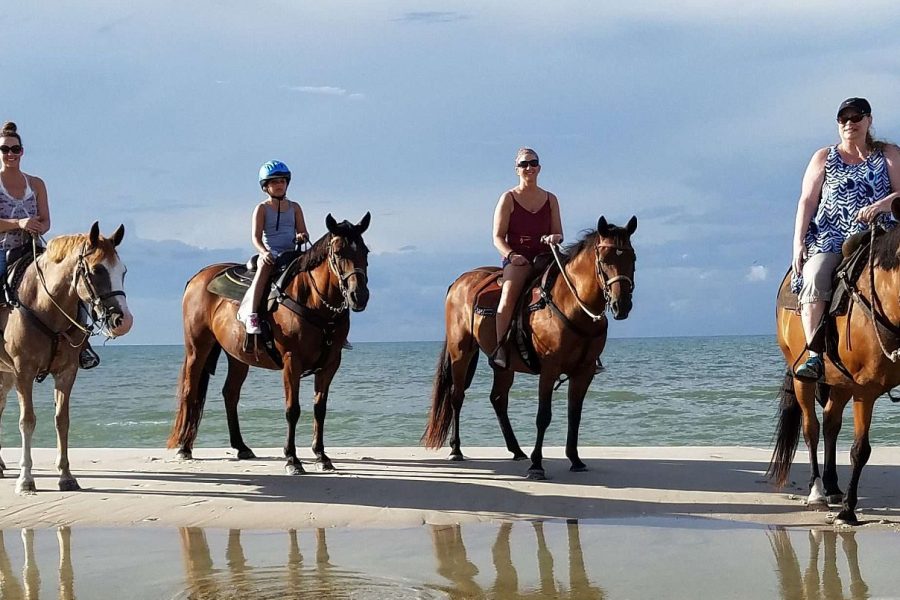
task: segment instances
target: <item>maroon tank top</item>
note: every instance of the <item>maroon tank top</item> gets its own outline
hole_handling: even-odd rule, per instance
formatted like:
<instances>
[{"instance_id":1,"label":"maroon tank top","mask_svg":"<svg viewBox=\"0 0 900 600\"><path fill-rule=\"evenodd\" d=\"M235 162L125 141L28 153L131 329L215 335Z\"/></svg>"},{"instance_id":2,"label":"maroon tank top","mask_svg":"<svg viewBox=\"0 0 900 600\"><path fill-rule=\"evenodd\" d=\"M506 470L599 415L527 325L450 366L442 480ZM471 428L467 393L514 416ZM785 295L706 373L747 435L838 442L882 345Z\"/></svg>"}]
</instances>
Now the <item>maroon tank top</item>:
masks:
<instances>
[{"instance_id":1,"label":"maroon tank top","mask_svg":"<svg viewBox=\"0 0 900 600\"><path fill-rule=\"evenodd\" d=\"M529 261L533 261L536 256L548 251L548 247L540 241L541 236L550 234L552 226L550 203L550 196L548 191L546 201L537 212L532 213L520 205L511 191L513 201L513 208L509 221L506 240L514 252L526 257Z\"/></svg>"}]
</instances>

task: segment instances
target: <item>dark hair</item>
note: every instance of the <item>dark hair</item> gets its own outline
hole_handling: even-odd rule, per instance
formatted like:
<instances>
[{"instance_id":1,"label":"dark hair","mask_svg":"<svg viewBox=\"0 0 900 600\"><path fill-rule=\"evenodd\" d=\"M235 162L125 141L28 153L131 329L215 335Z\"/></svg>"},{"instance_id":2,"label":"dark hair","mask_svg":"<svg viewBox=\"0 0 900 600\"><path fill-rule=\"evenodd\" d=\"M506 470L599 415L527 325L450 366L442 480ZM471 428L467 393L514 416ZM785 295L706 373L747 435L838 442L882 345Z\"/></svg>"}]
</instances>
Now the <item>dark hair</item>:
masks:
<instances>
[{"instance_id":1,"label":"dark hair","mask_svg":"<svg viewBox=\"0 0 900 600\"><path fill-rule=\"evenodd\" d=\"M870 151L879 150L883 150L886 143L885 140L875 139L872 134L872 127L870 126L866 134L866 143L867 147Z\"/></svg>"},{"instance_id":2,"label":"dark hair","mask_svg":"<svg viewBox=\"0 0 900 600\"><path fill-rule=\"evenodd\" d=\"M0 137L15 137L18 141L21 146L22 141L20 136L17 132L17 125L13 122L10 121L3 124L2 129L0 132Z\"/></svg>"}]
</instances>

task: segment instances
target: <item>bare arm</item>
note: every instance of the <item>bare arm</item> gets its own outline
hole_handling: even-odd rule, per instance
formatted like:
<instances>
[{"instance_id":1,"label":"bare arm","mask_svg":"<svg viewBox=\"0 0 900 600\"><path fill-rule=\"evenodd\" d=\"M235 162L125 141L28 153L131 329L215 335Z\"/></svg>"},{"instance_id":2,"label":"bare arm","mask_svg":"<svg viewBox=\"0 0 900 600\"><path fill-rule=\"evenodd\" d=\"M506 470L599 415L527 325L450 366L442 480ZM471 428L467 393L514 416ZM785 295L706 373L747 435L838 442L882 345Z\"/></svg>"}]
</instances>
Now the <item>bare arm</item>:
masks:
<instances>
[{"instance_id":1,"label":"bare arm","mask_svg":"<svg viewBox=\"0 0 900 600\"><path fill-rule=\"evenodd\" d=\"M881 213L887 213L891 212L893 201L900 196L900 149L896 146L892 144L886 144L883 151L886 165L891 186L891 192L869 206L862 208L857 215L857 219L865 223L870 222Z\"/></svg>"},{"instance_id":2,"label":"bare arm","mask_svg":"<svg viewBox=\"0 0 900 600\"><path fill-rule=\"evenodd\" d=\"M510 192L504 192L499 198L495 209L493 221L493 242L495 247L503 258L507 258L512 251L512 249L506 241L506 237L508 230L509 220L512 210L512 200Z\"/></svg>"},{"instance_id":3,"label":"bare arm","mask_svg":"<svg viewBox=\"0 0 900 600\"><path fill-rule=\"evenodd\" d=\"M41 235L49 231L51 224L48 197L45 183L39 177L30 177L31 184L36 196L37 212L36 216L39 226L37 233Z\"/></svg>"},{"instance_id":4,"label":"bare arm","mask_svg":"<svg viewBox=\"0 0 900 600\"><path fill-rule=\"evenodd\" d=\"M808 230L809 224L819 204L825 172L825 164L828 152L827 147L817 151L812 157L808 165L803 178L795 222L793 245L792 267L795 273L799 275L808 255L804 240Z\"/></svg>"},{"instance_id":5,"label":"bare arm","mask_svg":"<svg viewBox=\"0 0 900 600\"><path fill-rule=\"evenodd\" d=\"M251 224L251 238L253 245L262 258L269 253L269 251L265 246L262 238L265 222L265 206L261 203L255 207L252 217Z\"/></svg>"},{"instance_id":6,"label":"bare arm","mask_svg":"<svg viewBox=\"0 0 900 600\"><path fill-rule=\"evenodd\" d=\"M542 237L542 242L549 244L560 244L563 240L563 235L560 211L557 197L552 192L549 196L550 207L551 211L551 229L550 234Z\"/></svg>"},{"instance_id":7,"label":"bare arm","mask_svg":"<svg viewBox=\"0 0 900 600\"><path fill-rule=\"evenodd\" d=\"M305 241L309 241L309 236L305 222L304 216L301 208L299 204L295 202L291 202L294 208L295 216L296 239L301 242Z\"/></svg>"}]
</instances>

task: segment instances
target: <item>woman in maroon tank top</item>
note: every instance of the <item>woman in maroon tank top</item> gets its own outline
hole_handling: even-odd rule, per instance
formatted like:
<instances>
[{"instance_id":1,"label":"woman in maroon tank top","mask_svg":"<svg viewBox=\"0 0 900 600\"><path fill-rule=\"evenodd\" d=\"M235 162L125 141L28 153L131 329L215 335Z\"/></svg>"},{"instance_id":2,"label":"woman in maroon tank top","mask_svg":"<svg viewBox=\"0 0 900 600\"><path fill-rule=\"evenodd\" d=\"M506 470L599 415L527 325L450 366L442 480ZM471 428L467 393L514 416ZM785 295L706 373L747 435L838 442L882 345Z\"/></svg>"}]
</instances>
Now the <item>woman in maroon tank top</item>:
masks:
<instances>
[{"instance_id":1,"label":"woman in maroon tank top","mask_svg":"<svg viewBox=\"0 0 900 600\"><path fill-rule=\"evenodd\" d=\"M503 280L501 296L496 316L497 347L492 355L493 364L500 368L507 368L507 357L505 349L506 337L517 299L532 271L533 261L538 255L549 251L549 244L562 242L563 238L559 206L556 196L540 188L537 184L540 165L537 153L529 148L521 148L517 153L515 162L519 185L501 194L496 207L493 222L493 239L495 247L503 258Z\"/></svg>"}]
</instances>

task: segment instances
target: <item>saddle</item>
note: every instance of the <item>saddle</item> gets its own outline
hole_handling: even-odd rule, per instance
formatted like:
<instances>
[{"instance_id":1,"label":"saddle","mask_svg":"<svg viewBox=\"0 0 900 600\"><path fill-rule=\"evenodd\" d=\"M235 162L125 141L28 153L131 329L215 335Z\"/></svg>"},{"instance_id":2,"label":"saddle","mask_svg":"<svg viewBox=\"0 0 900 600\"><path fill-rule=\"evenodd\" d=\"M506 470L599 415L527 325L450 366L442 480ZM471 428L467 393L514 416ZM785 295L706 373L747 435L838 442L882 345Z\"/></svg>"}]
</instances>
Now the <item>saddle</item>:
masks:
<instances>
[{"instance_id":1,"label":"saddle","mask_svg":"<svg viewBox=\"0 0 900 600\"><path fill-rule=\"evenodd\" d=\"M16 305L18 301L17 296L18 285L20 285L27 267L36 259L30 243L7 250L7 271L3 282L6 293L5 297L0 296L0 304L5 303L9 305ZM41 246L36 246L37 255L43 254L44 248Z\"/></svg>"},{"instance_id":2,"label":"saddle","mask_svg":"<svg viewBox=\"0 0 900 600\"><path fill-rule=\"evenodd\" d=\"M232 300L241 301L253 281L255 274L258 255L254 255L246 264L241 264L226 268L219 272L210 282L207 286L207 290L216 295ZM266 310L271 309L277 292L274 288L280 287L295 275L298 267L297 263L302 251L289 251L280 255L276 260L272 275L267 285L272 287L269 294L262 296L266 299L265 306Z\"/></svg>"},{"instance_id":3,"label":"saddle","mask_svg":"<svg viewBox=\"0 0 900 600\"><path fill-rule=\"evenodd\" d=\"M523 289L517 301L514 313L515 316L510 325L509 337L513 340L516 352L528 368L535 374L540 373L540 361L533 344L527 316L536 311L543 309L546 305L544 290L552 286L558 270L552 262L552 255L541 255L535 260L533 277ZM474 322L475 314L484 317L495 317L501 296L502 270L497 267L480 267L474 271L486 273L484 277L471 291L469 301L473 308L471 328L475 332Z\"/></svg>"}]
</instances>

